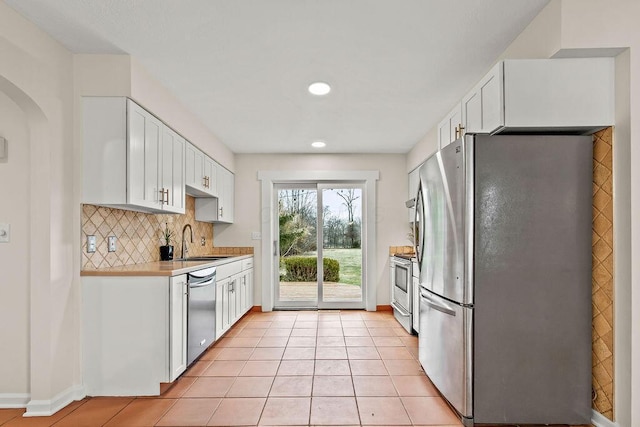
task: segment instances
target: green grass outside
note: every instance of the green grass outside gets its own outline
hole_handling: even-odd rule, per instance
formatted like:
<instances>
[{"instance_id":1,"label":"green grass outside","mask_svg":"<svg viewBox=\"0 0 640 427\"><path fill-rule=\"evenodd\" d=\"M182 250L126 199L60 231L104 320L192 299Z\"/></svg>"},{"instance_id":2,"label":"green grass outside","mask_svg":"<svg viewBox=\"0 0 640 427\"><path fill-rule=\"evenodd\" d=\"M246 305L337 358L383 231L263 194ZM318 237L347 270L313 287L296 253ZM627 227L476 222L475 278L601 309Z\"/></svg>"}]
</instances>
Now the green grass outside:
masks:
<instances>
[{"instance_id":1,"label":"green grass outside","mask_svg":"<svg viewBox=\"0 0 640 427\"><path fill-rule=\"evenodd\" d=\"M362 249L323 249L323 257L335 259L340 263L340 283L361 286L362 276ZM317 256L317 252L309 252L302 255L303 256Z\"/></svg>"}]
</instances>

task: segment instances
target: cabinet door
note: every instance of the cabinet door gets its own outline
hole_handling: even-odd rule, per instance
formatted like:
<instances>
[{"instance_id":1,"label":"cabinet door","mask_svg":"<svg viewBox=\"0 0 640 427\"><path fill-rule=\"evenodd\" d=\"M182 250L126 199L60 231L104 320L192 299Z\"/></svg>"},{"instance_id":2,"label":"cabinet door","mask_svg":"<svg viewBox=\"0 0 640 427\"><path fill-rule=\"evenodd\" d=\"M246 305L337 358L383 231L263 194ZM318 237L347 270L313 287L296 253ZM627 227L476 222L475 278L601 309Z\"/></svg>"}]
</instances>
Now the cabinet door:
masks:
<instances>
[{"instance_id":1,"label":"cabinet door","mask_svg":"<svg viewBox=\"0 0 640 427\"><path fill-rule=\"evenodd\" d=\"M160 209L160 196L158 184L159 180L159 160L162 123L156 118L136 104L129 100L127 104L128 126L128 159L127 170L128 180L128 203L153 209Z\"/></svg>"},{"instance_id":2,"label":"cabinet door","mask_svg":"<svg viewBox=\"0 0 640 427\"><path fill-rule=\"evenodd\" d=\"M243 303L243 312L246 312L252 309L253 305L253 269L243 271L243 283L244 291L243 289L244 294Z\"/></svg>"},{"instance_id":3,"label":"cabinet door","mask_svg":"<svg viewBox=\"0 0 640 427\"><path fill-rule=\"evenodd\" d=\"M228 286L228 294L229 298L228 309L228 314L229 326L233 325L233 323L237 320L237 316L239 311L237 305L239 303L238 292L238 277L237 275L230 278Z\"/></svg>"},{"instance_id":4,"label":"cabinet door","mask_svg":"<svg viewBox=\"0 0 640 427\"><path fill-rule=\"evenodd\" d=\"M185 183L194 194L198 196L208 196L207 189L205 185L206 181L205 177L204 164L205 154L192 144L186 141L185 152Z\"/></svg>"},{"instance_id":5,"label":"cabinet door","mask_svg":"<svg viewBox=\"0 0 640 427\"><path fill-rule=\"evenodd\" d=\"M184 176L184 139L171 129L165 126L163 130L162 145L162 157L160 175L161 206L163 210L175 213L185 213Z\"/></svg>"},{"instance_id":6,"label":"cabinet door","mask_svg":"<svg viewBox=\"0 0 640 427\"><path fill-rule=\"evenodd\" d=\"M504 125L504 104L503 91L504 87L503 70L503 63L501 62L492 68L490 72L486 75L472 91L463 98L462 103L462 110L465 133L491 133L497 130Z\"/></svg>"},{"instance_id":7,"label":"cabinet door","mask_svg":"<svg viewBox=\"0 0 640 427\"><path fill-rule=\"evenodd\" d=\"M230 328L230 319L229 315L230 311L230 297L229 293L230 281L230 277L217 281L216 296L216 339L221 338L219 337Z\"/></svg>"},{"instance_id":8,"label":"cabinet door","mask_svg":"<svg viewBox=\"0 0 640 427\"><path fill-rule=\"evenodd\" d=\"M205 155L203 156L204 166L204 191L209 195L214 197L218 195L217 176L217 172L216 163L209 156Z\"/></svg>"},{"instance_id":9,"label":"cabinet door","mask_svg":"<svg viewBox=\"0 0 640 427\"><path fill-rule=\"evenodd\" d=\"M169 339L170 345L170 350L169 377L171 383L187 368L187 286L186 275L172 277L170 280L170 335Z\"/></svg>"},{"instance_id":10,"label":"cabinet door","mask_svg":"<svg viewBox=\"0 0 640 427\"><path fill-rule=\"evenodd\" d=\"M234 174L220 166L218 169L218 222L232 223L234 219Z\"/></svg>"},{"instance_id":11,"label":"cabinet door","mask_svg":"<svg viewBox=\"0 0 640 427\"><path fill-rule=\"evenodd\" d=\"M440 123L438 126L438 136L439 148L441 149L462 136L460 130L462 126L462 108L459 102L447 115Z\"/></svg>"}]
</instances>

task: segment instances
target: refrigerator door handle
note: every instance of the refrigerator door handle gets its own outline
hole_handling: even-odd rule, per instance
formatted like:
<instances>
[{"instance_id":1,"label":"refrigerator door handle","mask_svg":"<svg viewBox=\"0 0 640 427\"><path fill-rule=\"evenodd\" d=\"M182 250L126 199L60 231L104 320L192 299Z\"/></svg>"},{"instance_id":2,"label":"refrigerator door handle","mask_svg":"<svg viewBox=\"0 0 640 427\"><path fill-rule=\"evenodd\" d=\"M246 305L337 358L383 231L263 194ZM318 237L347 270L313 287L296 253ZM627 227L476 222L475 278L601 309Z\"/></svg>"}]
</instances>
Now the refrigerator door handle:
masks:
<instances>
[{"instance_id":1,"label":"refrigerator door handle","mask_svg":"<svg viewBox=\"0 0 640 427\"><path fill-rule=\"evenodd\" d=\"M452 316L456 316L455 311L447 305L443 303L434 300L422 290L420 290L420 296L424 299L426 304L432 308L441 312Z\"/></svg>"}]
</instances>

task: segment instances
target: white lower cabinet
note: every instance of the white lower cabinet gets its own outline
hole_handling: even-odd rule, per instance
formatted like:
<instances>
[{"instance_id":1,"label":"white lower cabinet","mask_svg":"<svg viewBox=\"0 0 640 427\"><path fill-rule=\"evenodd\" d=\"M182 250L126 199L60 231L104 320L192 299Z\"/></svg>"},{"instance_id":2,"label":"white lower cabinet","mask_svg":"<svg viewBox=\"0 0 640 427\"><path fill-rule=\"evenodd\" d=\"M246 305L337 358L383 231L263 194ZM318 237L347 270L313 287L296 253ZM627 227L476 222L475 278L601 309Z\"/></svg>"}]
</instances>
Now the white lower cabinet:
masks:
<instances>
[{"instance_id":1,"label":"white lower cabinet","mask_svg":"<svg viewBox=\"0 0 640 427\"><path fill-rule=\"evenodd\" d=\"M84 387L88 396L147 396L160 394L160 384L173 381L186 369L187 351L187 311L186 274L172 277L88 276L82 277L82 335Z\"/></svg>"},{"instance_id":2,"label":"white lower cabinet","mask_svg":"<svg viewBox=\"0 0 640 427\"><path fill-rule=\"evenodd\" d=\"M217 267L216 294L216 340L220 338L239 319L253 307L253 258L249 258L232 262Z\"/></svg>"}]
</instances>

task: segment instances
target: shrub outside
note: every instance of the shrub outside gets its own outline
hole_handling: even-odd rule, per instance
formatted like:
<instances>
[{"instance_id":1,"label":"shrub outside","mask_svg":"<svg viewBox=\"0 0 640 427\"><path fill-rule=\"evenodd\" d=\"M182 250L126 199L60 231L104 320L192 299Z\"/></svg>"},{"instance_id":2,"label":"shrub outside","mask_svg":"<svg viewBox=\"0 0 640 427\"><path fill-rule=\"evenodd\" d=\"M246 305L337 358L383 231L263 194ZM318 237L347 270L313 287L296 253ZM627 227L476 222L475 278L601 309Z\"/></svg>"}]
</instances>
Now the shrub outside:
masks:
<instances>
[{"instance_id":1,"label":"shrub outside","mask_svg":"<svg viewBox=\"0 0 640 427\"><path fill-rule=\"evenodd\" d=\"M282 279L283 281L294 282L302 282L317 281L317 257L303 257L294 256L283 258L286 270L286 274ZM323 258L323 281L328 282L338 282L340 266L337 260L329 258Z\"/></svg>"}]
</instances>

